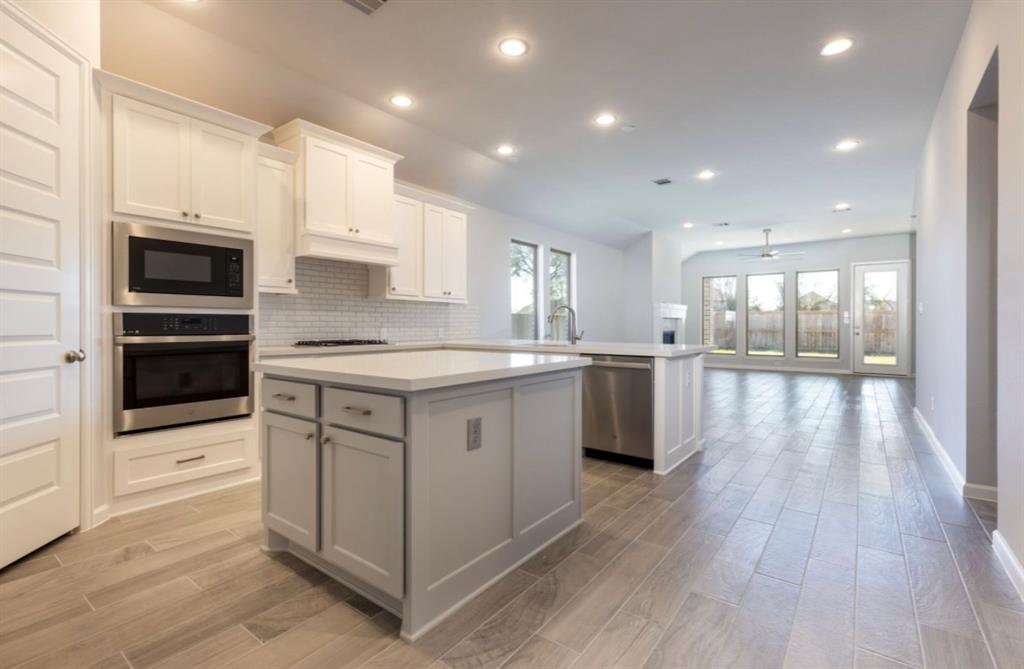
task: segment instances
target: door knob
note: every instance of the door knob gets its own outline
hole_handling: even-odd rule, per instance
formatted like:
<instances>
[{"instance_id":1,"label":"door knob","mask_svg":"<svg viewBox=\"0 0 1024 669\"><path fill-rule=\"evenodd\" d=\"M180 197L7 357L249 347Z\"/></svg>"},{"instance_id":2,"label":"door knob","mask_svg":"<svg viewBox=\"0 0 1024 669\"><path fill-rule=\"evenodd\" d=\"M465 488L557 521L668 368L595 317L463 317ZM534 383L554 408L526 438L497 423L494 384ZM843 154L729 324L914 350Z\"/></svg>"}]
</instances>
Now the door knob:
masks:
<instances>
[{"instance_id":1,"label":"door knob","mask_svg":"<svg viewBox=\"0 0 1024 669\"><path fill-rule=\"evenodd\" d=\"M76 350L78 351L72 350L65 352L64 357L65 362L70 363L81 362L86 359L86 353L81 349Z\"/></svg>"}]
</instances>

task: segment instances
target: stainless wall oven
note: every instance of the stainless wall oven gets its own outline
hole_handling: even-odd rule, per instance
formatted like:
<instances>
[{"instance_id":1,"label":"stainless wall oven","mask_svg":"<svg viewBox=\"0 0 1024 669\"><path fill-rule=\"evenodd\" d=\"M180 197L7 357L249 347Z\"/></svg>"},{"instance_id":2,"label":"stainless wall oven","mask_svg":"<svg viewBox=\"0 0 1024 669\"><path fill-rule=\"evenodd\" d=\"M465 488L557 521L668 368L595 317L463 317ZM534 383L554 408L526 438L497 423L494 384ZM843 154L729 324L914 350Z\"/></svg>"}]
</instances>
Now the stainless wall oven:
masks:
<instances>
[{"instance_id":1,"label":"stainless wall oven","mask_svg":"<svg viewBox=\"0 0 1024 669\"><path fill-rule=\"evenodd\" d=\"M247 309L253 307L253 244L251 240L186 231L150 225L115 221L113 225L113 303L117 305L228 308Z\"/></svg>"},{"instance_id":2,"label":"stainless wall oven","mask_svg":"<svg viewBox=\"0 0 1024 669\"><path fill-rule=\"evenodd\" d=\"M248 415L253 412L252 334L250 316L242 314L201 314L119 313L114 315L114 430L117 434Z\"/></svg>"}]
</instances>

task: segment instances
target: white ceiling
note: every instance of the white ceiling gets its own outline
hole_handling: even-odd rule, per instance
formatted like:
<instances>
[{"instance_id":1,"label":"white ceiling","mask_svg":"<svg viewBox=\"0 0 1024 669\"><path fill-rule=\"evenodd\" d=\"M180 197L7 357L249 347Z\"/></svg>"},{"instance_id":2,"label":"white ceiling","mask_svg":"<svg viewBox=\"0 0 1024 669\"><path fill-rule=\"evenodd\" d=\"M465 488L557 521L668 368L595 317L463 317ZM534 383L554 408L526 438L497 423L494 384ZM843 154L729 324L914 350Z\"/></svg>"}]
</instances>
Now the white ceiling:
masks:
<instances>
[{"instance_id":1,"label":"white ceiling","mask_svg":"<svg viewBox=\"0 0 1024 669\"><path fill-rule=\"evenodd\" d=\"M969 8L969 0L860 2L751 1L703 2L624 0L529 1L393 0L369 17L338 0L258 2L207 0L197 3L159 2L163 10L328 85L504 164L464 175L459 183L425 183L479 203L620 246L644 231L694 222L688 251L756 245L763 227L771 226L777 243L833 238L849 226L857 236L910 230L916 166L926 132ZM525 57L512 61L497 54L496 42L508 34L524 37L532 47ZM840 34L856 42L850 51L829 59L817 55L822 43ZM590 120L599 111L611 110L636 131L597 128ZM844 154L831 150L836 141L849 135L863 141L859 150ZM398 112L387 102L396 91L412 95L416 105ZM514 161L496 158L493 148L506 141L520 149ZM693 175L707 166L721 173L713 182L700 182ZM853 211L833 215L833 204L851 202ZM657 187L650 180L671 177L673 185ZM726 232L710 225L730 221Z\"/></svg>"}]
</instances>

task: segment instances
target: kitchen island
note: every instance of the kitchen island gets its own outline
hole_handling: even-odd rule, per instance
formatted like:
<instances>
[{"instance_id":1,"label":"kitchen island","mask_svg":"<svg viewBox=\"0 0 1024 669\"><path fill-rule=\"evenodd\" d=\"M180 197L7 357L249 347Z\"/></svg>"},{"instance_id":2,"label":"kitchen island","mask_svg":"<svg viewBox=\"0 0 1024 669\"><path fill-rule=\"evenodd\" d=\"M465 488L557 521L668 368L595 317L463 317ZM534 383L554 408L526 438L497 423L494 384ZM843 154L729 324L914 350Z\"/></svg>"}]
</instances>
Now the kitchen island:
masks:
<instances>
[{"instance_id":1,"label":"kitchen island","mask_svg":"<svg viewBox=\"0 0 1024 669\"><path fill-rule=\"evenodd\" d=\"M291 346L261 348L259 353L262 360L292 356L333 356L374 351L444 350L522 352L593 357L594 363L585 373L584 396L586 420L583 425L584 447L598 446L628 453L632 444L628 443L637 430L606 429L606 424L641 426L644 431L642 436L650 443L648 459L656 474L667 474L703 447L701 418L702 406L703 355L712 349L708 346L679 344L671 345L616 342L595 342L581 341L575 344L554 341L502 339L498 340L463 340L403 343L316 349ZM607 391L622 385L615 377L638 376L645 373L651 379L646 384L636 379L629 381L637 392L625 391L635 401L637 394L646 393L650 401L633 402L634 406L647 406L642 411L600 401L598 392L588 396L588 389ZM609 416L613 409L626 415ZM587 443L599 440L605 443Z\"/></svg>"},{"instance_id":2,"label":"kitchen island","mask_svg":"<svg viewBox=\"0 0 1024 669\"><path fill-rule=\"evenodd\" d=\"M581 412L581 371L591 361L570 355L442 349L409 348L341 355L263 357L259 363L263 509L267 551L288 551L402 617L402 637L412 642L470 598L580 522Z\"/></svg>"}]
</instances>

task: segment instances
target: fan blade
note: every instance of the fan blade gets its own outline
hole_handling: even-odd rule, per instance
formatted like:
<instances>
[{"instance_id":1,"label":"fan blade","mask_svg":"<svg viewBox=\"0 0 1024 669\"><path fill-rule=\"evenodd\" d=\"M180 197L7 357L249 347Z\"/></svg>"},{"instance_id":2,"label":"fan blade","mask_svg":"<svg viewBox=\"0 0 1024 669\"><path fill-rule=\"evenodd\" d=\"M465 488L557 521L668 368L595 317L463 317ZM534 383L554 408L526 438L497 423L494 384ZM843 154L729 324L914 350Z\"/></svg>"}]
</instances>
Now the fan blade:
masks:
<instances>
[{"instance_id":1,"label":"fan blade","mask_svg":"<svg viewBox=\"0 0 1024 669\"><path fill-rule=\"evenodd\" d=\"M763 257L761 253L755 254L750 254L742 253L740 254L736 254L740 257L757 258L759 258Z\"/></svg>"},{"instance_id":2,"label":"fan blade","mask_svg":"<svg viewBox=\"0 0 1024 669\"><path fill-rule=\"evenodd\" d=\"M783 253L777 253L776 252L775 257L784 256L801 256L805 255L805 252L785 252Z\"/></svg>"}]
</instances>

